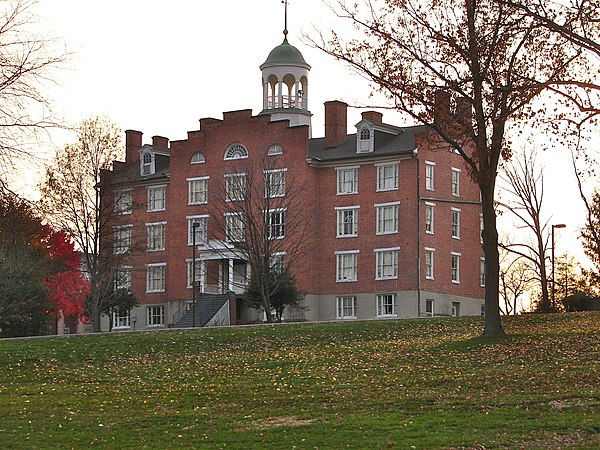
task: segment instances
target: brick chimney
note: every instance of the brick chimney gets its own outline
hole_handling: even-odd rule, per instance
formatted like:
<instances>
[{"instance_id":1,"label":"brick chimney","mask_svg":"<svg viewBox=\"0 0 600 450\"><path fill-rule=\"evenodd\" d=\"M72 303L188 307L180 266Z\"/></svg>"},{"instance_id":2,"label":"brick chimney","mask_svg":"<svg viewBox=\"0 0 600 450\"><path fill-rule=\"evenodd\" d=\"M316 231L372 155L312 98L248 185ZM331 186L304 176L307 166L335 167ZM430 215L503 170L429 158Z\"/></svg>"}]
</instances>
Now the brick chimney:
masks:
<instances>
[{"instance_id":1,"label":"brick chimney","mask_svg":"<svg viewBox=\"0 0 600 450\"><path fill-rule=\"evenodd\" d=\"M362 119L369 121L369 122L378 124L382 123L383 115L382 113L374 111L364 111L366 112L362 112Z\"/></svg>"},{"instance_id":2,"label":"brick chimney","mask_svg":"<svg viewBox=\"0 0 600 450\"><path fill-rule=\"evenodd\" d=\"M332 148L337 146L344 142L347 138L347 104L340 101L329 101L325 103L325 129L324 148Z\"/></svg>"},{"instance_id":3,"label":"brick chimney","mask_svg":"<svg viewBox=\"0 0 600 450\"><path fill-rule=\"evenodd\" d=\"M126 138L126 164L137 164L139 161L139 151L142 146L142 132L133 130L125 130Z\"/></svg>"},{"instance_id":4,"label":"brick chimney","mask_svg":"<svg viewBox=\"0 0 600 450\"><path fill-rule=\"evenodd\" d=\"M167 149L169 140L168 138L161 136L153 136L152 139L152 146L155 147L163 149Z\"/></svg>"},{"instance_id":5,"label":"brick chimney","mask_svg":"<svg viewBox=\"0 0 600 450\"><path fill-rule=\"evenodd\" d=\"M451 96L449 92L440 90L435 93L434 102L434 124L440 126L447 125L449 120Z\"/></svg>"}]
</instances>

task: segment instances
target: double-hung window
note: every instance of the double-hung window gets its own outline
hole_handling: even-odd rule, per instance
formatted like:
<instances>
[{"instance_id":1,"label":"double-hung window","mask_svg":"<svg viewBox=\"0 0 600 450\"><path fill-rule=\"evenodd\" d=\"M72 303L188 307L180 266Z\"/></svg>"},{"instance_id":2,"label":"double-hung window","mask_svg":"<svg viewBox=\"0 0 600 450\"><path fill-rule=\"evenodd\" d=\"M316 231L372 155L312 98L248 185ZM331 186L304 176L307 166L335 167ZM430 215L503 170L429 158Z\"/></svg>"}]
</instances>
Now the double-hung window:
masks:
<instances>
[{"instance_id":1,"label":"double-hung window","mask_svg":"<svg viewBox=\"0 0 600 450\"><path fill-rule=\"evenodd\" d=\"M286 169L278 169L276 170L270 170L264 171L265 185L264 192L265 190L265 198L270 198L285 197L285 177Z\"/></svg>"},{"instance_id":2,"label":"double-hung window","mask_svg":"<svg viewBox=\"0 0 600 450\"><path fill-rule=\"evenodd\" d=\"M352 251L344 251L336 252L336 273L337 271L336 280L338 282L352 282L357 281L357 270L358 250L354 250Z\"/></svg>"},{"instance_id":3,"label":"double-hung window","mask_svg":"<svg viewBox=\"0 0 600 450\"><path fill-rule=\"evenodd\" d=\"M268 221L267 225L268 229L268 235L269 239L281 239L285 237L285 209L278 209L269 211L268 216Z\"/></svg>"},{"instance_id":4,"label":"double-hung window","mask_svg":"<svg viewBox=\"0 0 600 450\"><path fill-rule=\"evenodd\" d=\"M165 250L165 238L166 222L161 222L157 223L152 223L146 224L147 232L147 251L158 251Z\"/></svg>"},{"instance_id":5,"label":"double-hung window","mask_svg":"<svg viewBox=\"0 0 600 450\"><path fill-rule=\"evenodd\" d=\"M460 283L460 260L461 254L459 253L452 253L451 256L451 277L452 283L456 283L456 284Z\"/></svg>"},{"instance_id":6,"label":"double-hung window","mask_svg":"<svg viewBox=\"0 0 600 450\"><path fill-rule=\"evenodd\" d=\"M242 213L225 213L226 223L226 237L229 242L245 242L245 227L244 218Z\"/></svg>"},{"instance_id":7,"label":"double-hung window","mask_svg":"<svg viewBox=\"0 0 600 450\"><path fill-rule=\"evenodd\" d=\"M485 257L481 257L480 260L480 287L485 287L486 283L486 273Z\"/></svg>"},{"instance_id":8,"label":"double-hung window","mask_svg":"<svg viewBox=\"0 0 600 450\"><path fill-rule=\"evenodd\" d=\"M164 326L164 305L158 305L154 306L147 306L147 327L157 327Z\"/></svg>"},{"instance_id":9,"label":"double-hung window","mask_svg":"<svg viewBox=\"0 0 600 450\"><path fill-rule=\"evenodd\" d=\"M132 189L127 189L125 190L120 190L115 193L115 214L119 215L132 214Z\"/></svg>"},{"instance_id":10,"label":"double-hung window","mask_svg":"<svg viewBox=\"0 0 600 450\"><path fill-rule=\"evenodd\" d=\"M203 263L200 258L196 258L195 264L192 259L186 260L187 266L187 288L192 288L194 281L197 287L202 284L205 277L203 267ZM195 271L195 277L194 274L194 269Z\"/></svg>"},{"instance_id":11,"label":"double-hung window","mask_svg":"<svg viewBox=\"0 0 600 450\"><path fill-rule=\"evenodd\" d=\"M132 273L132 266L124 266L116 269L114 275L114 287L115 291L123 290L127 291L131 291Z\"/></svg>"},{"instance_id":12,"label":"double-hung window","mask_svg":"<svg viewBox=\"0 0 600 450\"><path fill-rule=\"evenodd\" d=\"M127 225L123 226L117 226L113 227L113 254L122 254L128 252L131 246L132 242L132 225Z\"/></svg>"},{"instance_id":13,"label":"double-hung window","mask_svg":"<svg viewBox=\"0 0 600 450\"><path fill-rule=\"evenodd\" d=\"M146 293L160 292L165 292L166 268L166 263L158 263L156 264L147 264L147 274Z\"/></svg>"},{"instance_id":14,"label":"double-hung window","mask_svg":"<svg viewBox=\"0 0 600 450\"><path fill-rule=\"evenodd\" d=\"M457 208L452 208L451 211L451 234L452 238L456 239L460 239L460 216L461 210Z\"/></svg>"},{"instance_id":15,"label":"double-hung window","mask_svg":"<svg viewBox=\"0 0 600 450\"><path fill-rule=\"evenodd\" d=\"M377 165L377 191L398 190L398 163L392 163L394 164Z\"/></svg>"},{"instance_id":16,"label":"double-hung window","mask_svg":"<svg viewBox=\"0 0 600 450\"><path fill-rule=\"evenodd\" d=\"M207 243L207 229L208 215L202 215L200 216L187 216L188 232L188 245L193 245L195 240L195 244L199 245Z\"/></svg>"},{"instance_id":17,"label":"double-hung window","mask_svg":"<svg viewBox=\"0 0 600 450\"><path fill-rule=\"evenodd\" d=\"M377 234L383 234L398 233L398 210L399 202L392 202L394 203L378 204L375 205L376 209Z\"/></svg>"},{"instance_id":18,"label":"double-hung window","mask_svg":"<svg viewBox=\"0 0 600 450\"><path fill-rule=\"evenodd\" d=\"M337 195L354 194L358 193L358 167L347 167L343 168L337 168Z\"/></svg>"},{"instance_id":19,"label":"double-hung window","mask_svg":"<svg viewBox=\"0 0 600 450\"><path fill-rule=\"evenodd\" d=\"M427 190L434 191L435 189L434 177L435 171L435 163L433 162L426 161L425 164L425 187Z\"/></svg>"},{"instance_id":20,"label":"double-hung window","mask_svg":"<svg viewBox=\"0 0 600 450\"><path fill-rule=\"evenodd\" d=\"M460 174L461 170L456 168L452 168L451 175L451 194L454 196L460 196Z\"/></svg>"},{"instance_id":21,"label":"double-hung window","mask_svg":"<svg viewBox=\"0 0 600 450\"><path fill-rule=\"evenodd\" d=\"M188 204L191 205L206 204L208 200L208 177L202 177L200 178L191 178L187 179L188 183Z\"/></svg>"},{"instance_id":22,"label":"double-hung window","mask_svg":"<svg viewBox=\"0 0 600 450\"><path fill-rule=\"evenodd\" d=\"M247 177L245 173L240 173L236 174L229 174L225 175L226 185L226 201L239 201L244 200L245 196L246 188L246 181Z\"/></svg>"},{"instance_id":23,"label":"double-hung window","mask_svg":"<svg viewBox=\"0 0 600 450\"><path fill-rule=\"evenodd\" d=\"M148 195L148 201L147 210L148 212L159 211L164 211L166 208L166 186L150 186L147 191Z\"/></svg>"},{"instance_id":24,"label":"double-hung window","mask_svg":"<svg viewBox=\"0 0 600 450\"><path fill-rule=\"evenodd\" d=\"M378 294L376 298L377 302L377 317L395 316L397 315L396 310L396 294L391 293L389 294Z\"/></svg>"},{"instance_id":25,"label":"double-hung window","mask_svg":"<svg viewBox=\"0 0 600 450\"><path fill-rule=\"evenodd\" d=\"M336 318L341 319L353 319L357 317L356 313L357 305L357 301L356 297L352 296L342 296L336 298Z\"/></svg>"},{"instance_id":26,"label":"double-hung window","mask_svg":"<svg viewBox=\"0 0 600 450\"><path fill-rule=\"evenodd\" d=\"M375 249L376 257L376 280L395 279L398 277L398 254L399 248L390 248L386 249Z\"/></svg>"},{"instance_id":27,"label":"double-hung window","mask_svg":"<svg viewBox=\"0 0 600 450\"><path fill-rule=\"evenodd\" d=\"M435 204L433 203L427 203L429 202L425 203L425 232L428 234L434 234L434 216Z\"/></svg>"},{"instance_id":28,"label":"double-hung window","mask_svg":"<svg viewBox=\"0 0 600 450\"><path fill-rule=\"evenodd\" d=\"M434 278L434 259L435 249L431 248L425 248L425 278L431 280L435 279Z\"/></svg>"},{"instance_id":29,"label":"double-hung window","mask_svg":"<svg viewBox=\"0 0 600 450\"><path fill-rule=\"evenodd\" d=\"M358 206L354 206L350 207L340 207L336 208L337 212L337 237L354 237L358 235Z\"/></svg>"},{"instance_id":30,"label":"double-hung window","mask_svg":"<svg viewBox=\"0 0 600 450\"><path fill-rule=\"evenodd\" d=\"M119 308L113 312L113 329L124 328L129 328L131 319L131 313L130 309L126 308Z\"/></svg>"}]
</instances>

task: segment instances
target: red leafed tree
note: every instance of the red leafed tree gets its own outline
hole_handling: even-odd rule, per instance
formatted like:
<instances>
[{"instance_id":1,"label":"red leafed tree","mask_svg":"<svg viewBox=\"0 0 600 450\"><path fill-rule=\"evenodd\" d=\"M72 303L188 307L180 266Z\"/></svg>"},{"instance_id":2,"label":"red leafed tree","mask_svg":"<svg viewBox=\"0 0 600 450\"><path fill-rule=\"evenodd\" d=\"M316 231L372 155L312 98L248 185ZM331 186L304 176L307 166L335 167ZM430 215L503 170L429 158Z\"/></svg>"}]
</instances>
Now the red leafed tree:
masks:
<instances>
[{"instance_id":1,"label":"red leafed tree","mask_svg":"<svg viewBox=\"0 0 600 450\"><path fill-rule=\"evenodd\" d=\"M44 280L44 284L49 293L51 303L57 313L83 319L85 301L90 292L89 284L82 275L81 266L81 256L75 249L73 241L65 232L52 230L47 224L41 231L40 244L45 248L52 266L51 275Z\"/></svg>"}]
</instances>

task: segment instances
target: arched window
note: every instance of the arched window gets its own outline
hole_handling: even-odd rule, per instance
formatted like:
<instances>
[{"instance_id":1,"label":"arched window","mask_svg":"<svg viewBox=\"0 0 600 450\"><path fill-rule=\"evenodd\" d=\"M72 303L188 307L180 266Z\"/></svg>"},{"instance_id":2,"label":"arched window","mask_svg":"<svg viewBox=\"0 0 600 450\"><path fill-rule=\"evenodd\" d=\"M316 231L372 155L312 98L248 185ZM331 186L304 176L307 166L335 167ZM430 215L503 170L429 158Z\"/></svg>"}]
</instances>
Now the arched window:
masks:
<instances>
[{"instance_id":1,"label":"arched window","mask_svg":"<svg viewBox=\"0 0 600 450\"><path fill-rule=\"evenodd\" d=\"M248 157L248 152L246 148L241 144L232 144L227 148L224 159L227 160L242 159Z\"/></svg>"},{"instance_id":2,"label":"arched window","mask_svg":"<svg viewBox=\"0 0 600 450\"><path fill-rule=\"evenodd\" d=\"M205 163L205 157L203 153L199 152L195 154L194 154L191 159L191 164L200 164Z\"/></svg>"},{"instance_id":3,"label":"arched window","mask_svg":"<svg viewBox=\"0 0 600 450\"><path fill-rule=\"evenodd\" d=\"M281 146L279 145L272 145L269 149L267 155L270 156L279 155L283 153L283 150Z\"/></svg>"},{"instance_id":4,"label":"arched window","mask_svg":"<svg viewBox=\"0 0 600 450\"><path fill-rule=\"evenodd\" d=\"M360 130L357 134L357 153L372 152L373 150L373 135L372 130L365 126L360 129Z\"/></svg>"},{"instance_id":5,"label":"arched window","mask_svg":"<svg viewBox=\"0 0 600 450\"><path fill-rule=\"evenodd\" d=\"M144 175L149 175L153 173L153 158L151 153L150 152L146 152L142 154L142 159L141 174Z\"/></svg>"},{"instance_id":6,"label":"arched window","mask_svg":"<svg viewBox=\"0 0 600 450\"><path fill-rule=\"evenodd\" d=\"M361 140L370 140L370 130L366 127L361 130L360 137Z\"/></svg>"}]
</instances>

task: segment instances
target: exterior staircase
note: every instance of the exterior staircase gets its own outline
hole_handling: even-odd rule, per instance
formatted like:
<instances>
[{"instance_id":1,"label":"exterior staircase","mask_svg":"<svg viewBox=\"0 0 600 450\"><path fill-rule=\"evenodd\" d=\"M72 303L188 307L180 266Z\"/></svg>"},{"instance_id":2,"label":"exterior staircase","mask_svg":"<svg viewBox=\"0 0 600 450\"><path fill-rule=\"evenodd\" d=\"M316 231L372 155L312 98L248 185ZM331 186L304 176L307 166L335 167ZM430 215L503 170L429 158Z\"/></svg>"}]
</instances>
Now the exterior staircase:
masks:
<instances>
[{"instance_id":1,"label":"exterior staircase","mask_svg":"<svg viewBox=\"0 0 600 450\"><path fill-rule=\"evenodd\" d=\"M228 301L230 296L227 294L201 294L196 301L195 311L196 309L195 326L198 327L202 327L206 326ZM189 308L173 325L174 328L190 328L194 325L193 314L193 309L190 304Z\"/></svg>"}]
</instances>

